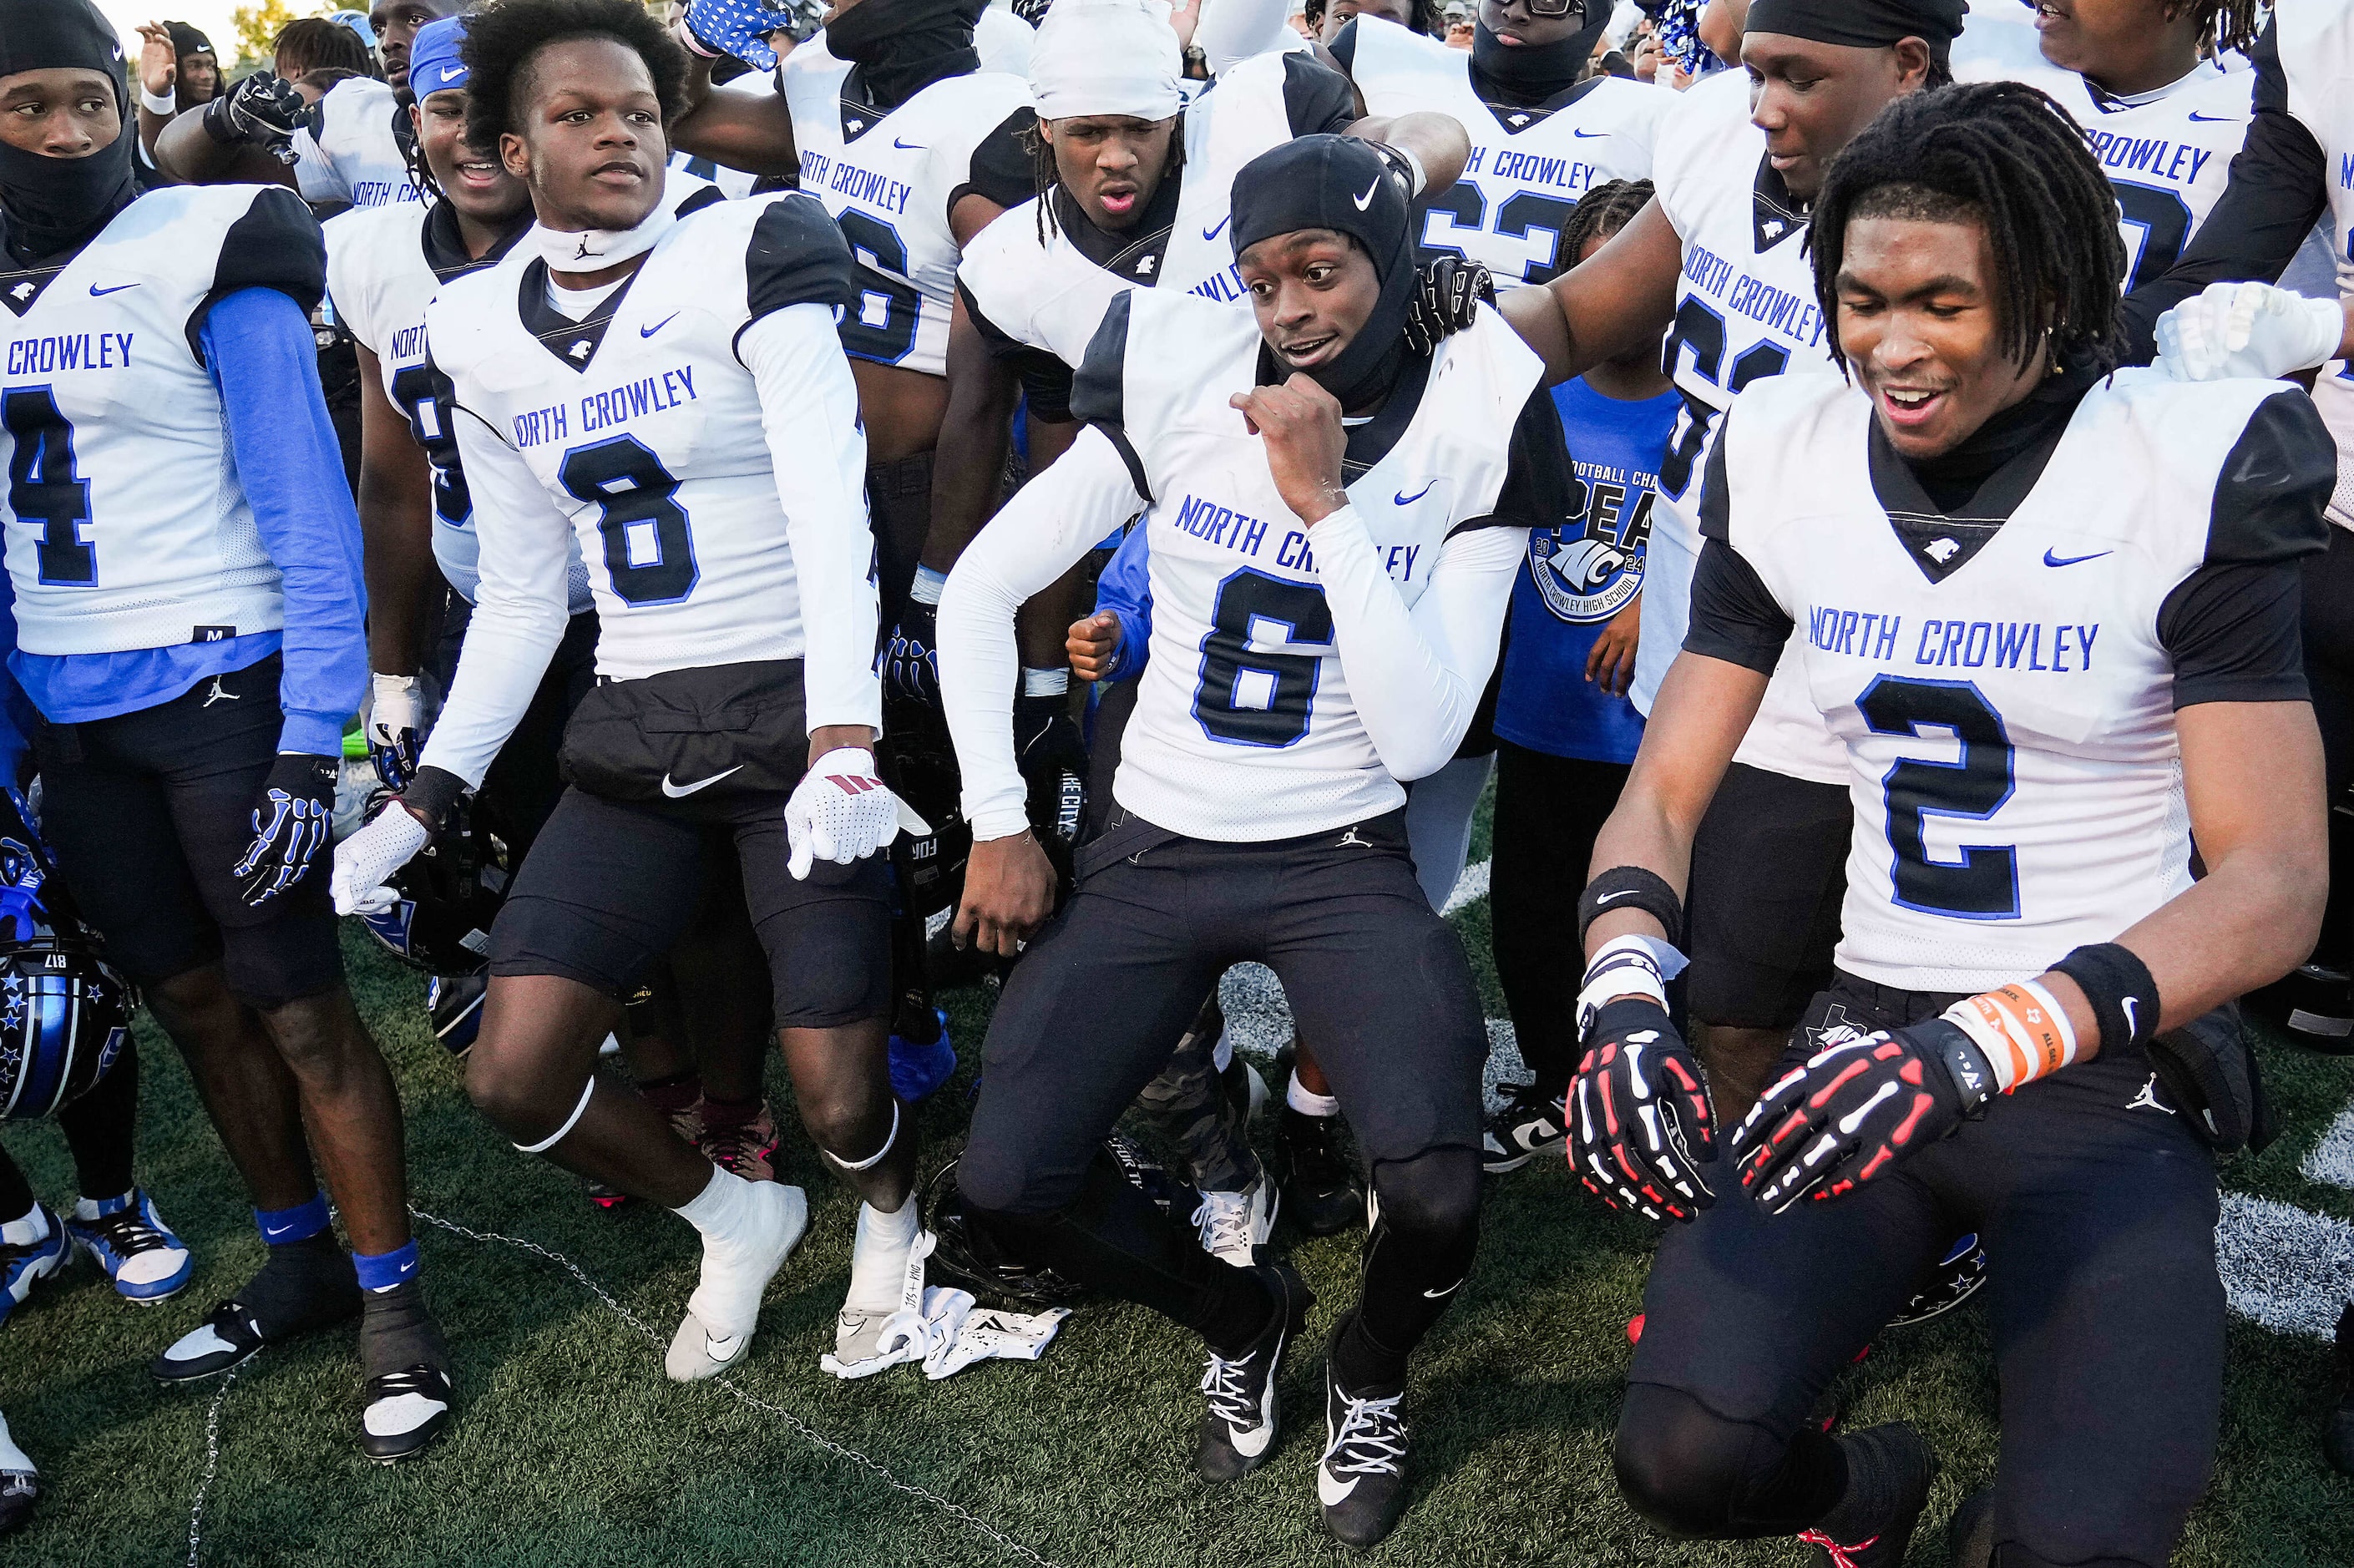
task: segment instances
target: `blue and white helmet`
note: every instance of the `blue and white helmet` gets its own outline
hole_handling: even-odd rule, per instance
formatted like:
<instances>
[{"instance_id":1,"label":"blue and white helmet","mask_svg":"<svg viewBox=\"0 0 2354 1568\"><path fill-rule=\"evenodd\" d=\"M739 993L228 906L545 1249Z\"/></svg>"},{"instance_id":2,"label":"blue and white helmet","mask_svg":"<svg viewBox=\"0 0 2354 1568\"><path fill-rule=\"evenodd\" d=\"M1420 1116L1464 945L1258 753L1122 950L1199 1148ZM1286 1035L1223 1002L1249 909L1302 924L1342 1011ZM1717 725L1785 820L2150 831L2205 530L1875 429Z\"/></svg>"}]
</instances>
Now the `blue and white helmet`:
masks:
<instances>
[{"instance_id":1,"label":"blue and white helmet","mask_svg":"<svg viewBox=\"0 0 2354 1568\"><path fill-rule=\"evenodd\" d=\"M47 1118L90 1089L111 1070L127 1042L135 995L129 983L103 958L99 942L73 912L22 799L12 790L0 799L0 1119L17 1120Z\"/></svg>"}]
</instances>

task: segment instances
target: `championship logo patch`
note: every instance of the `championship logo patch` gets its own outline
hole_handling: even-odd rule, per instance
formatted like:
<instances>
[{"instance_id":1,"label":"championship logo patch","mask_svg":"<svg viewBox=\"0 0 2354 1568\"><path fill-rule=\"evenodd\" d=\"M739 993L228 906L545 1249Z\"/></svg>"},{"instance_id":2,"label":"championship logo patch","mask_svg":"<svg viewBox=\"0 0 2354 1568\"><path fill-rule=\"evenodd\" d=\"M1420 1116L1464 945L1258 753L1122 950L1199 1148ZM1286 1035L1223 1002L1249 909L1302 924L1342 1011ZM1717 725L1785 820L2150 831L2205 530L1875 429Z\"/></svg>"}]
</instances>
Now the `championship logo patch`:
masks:
<instances>
[{"instance_id":1,"label":"championship logo patch","mask_svg":"<svg viewBox=\"0 0 2354 1568\"><path fill-rule=\"evenodd\" d=\"M1531 533L1528 561L1532 578L1550 612L1564 622L1588 623L1608 620L1636 597L1642 584L1644 546L1649 537L1654 491L1601 477L1586 478L1583 514L1555 529Z\"/></svg>"}]
</instances>

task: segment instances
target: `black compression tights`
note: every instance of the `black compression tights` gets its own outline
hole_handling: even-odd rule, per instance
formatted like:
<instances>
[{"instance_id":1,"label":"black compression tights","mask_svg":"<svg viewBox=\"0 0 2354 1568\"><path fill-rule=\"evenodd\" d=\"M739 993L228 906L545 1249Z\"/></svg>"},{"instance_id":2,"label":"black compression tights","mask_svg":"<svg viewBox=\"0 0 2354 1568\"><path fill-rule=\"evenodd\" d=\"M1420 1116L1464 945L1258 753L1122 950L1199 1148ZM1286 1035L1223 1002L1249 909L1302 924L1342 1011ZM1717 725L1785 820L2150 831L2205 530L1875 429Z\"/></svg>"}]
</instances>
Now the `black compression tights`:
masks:
<instances>
[{"instance_id":1,"label":"black compression tights","mask_svg":"<svg viewBox=\"0 0 2354 1568\"><path fill-rule=\"evenodd\" d=\"M1447 1149L1375 1166L1373 1182L1378 1212L1362 1255L1362 1282L1358 1307L1341 1324L1332 1345L1334 1372L1342 1387L1354 1394L1390 1393L1403 1387L1410 1351L1447 1311L1471 1266L1477 1241L1479 1171L1478 1156L1469 1150Z\"/></svg>"},{"instance_id":2,"label":"black compression tights","mask_svg":"<svg viewBox=\"0 0 2354 1568\"><path fill-rule=\"evenodd\" d=\"M80 1195L94 1199L113 1198L130 1190L133 1183L133 1155L138 1091L138 1065L135 1044L127 1041L113 1067L101 1083L60 1111L56 1118L74 1160ZM36 1196L22 1171L5 1151L0 1151L0 1220L15 1219L29 1213Z\"/></svg>"}]
</instances>

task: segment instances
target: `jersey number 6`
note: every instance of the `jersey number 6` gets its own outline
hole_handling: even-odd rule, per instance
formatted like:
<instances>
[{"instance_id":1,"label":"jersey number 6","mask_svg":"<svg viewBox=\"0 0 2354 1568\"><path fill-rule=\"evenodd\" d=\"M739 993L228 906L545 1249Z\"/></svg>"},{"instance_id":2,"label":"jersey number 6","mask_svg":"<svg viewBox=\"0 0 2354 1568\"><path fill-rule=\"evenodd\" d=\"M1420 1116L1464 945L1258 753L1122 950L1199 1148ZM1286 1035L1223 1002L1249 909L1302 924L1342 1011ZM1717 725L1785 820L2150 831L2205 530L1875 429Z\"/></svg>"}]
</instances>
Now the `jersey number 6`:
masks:
<instances>
[{"instance_id":1,"label":"jersey number 6","mask_svg":"<svg viewBox=\"0 0 2354 1568\"><path fill-rule=\"evenodd\" d=\"M1253 652L1255 622L1283 627L1285 641L1329 645L1334 633L1329 608L1320 588L1245 568L1221 583L1213 613L1213 629L1203 641L1200 681L1193 705L1194 715L1207 735L1223 743L1269 747L1287 747L1306 735L1321 666L1316 654Z\"/></svg>"},{"instance_id":2,"label":"jersey number 6","mask_svg":"<svg viewBox=\"0 0 2354 1568\"><path fill-rule=\"evenodd\" d=\"M600 507L599 524L607 570L616 595L632 607L680 602L691 593L698 578L686 512L674 499L680 482L669 474L653 451L633 437L621 435L567 452L557 471L560 483L577 499Z\"/></svg>"}]
</instances>

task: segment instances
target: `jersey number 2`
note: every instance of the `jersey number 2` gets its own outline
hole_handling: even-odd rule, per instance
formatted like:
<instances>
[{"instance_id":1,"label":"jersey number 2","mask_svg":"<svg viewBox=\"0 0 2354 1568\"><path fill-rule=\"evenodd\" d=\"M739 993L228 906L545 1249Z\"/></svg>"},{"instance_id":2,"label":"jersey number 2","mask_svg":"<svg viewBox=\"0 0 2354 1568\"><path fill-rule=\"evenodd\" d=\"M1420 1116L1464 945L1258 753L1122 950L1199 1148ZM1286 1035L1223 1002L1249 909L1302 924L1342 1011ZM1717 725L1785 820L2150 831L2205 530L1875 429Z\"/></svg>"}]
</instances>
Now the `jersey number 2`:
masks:
<instances>
[{"instance_id":1,"label":"jersey number 2","mask_svg":"<svg viewBox=\"0 0 2354 1568\"><path fill-rule=\"evenodd\" d=\"M1983 821L1992 817L2013 793L2013 750L1999 715L1972 683L1882 676L1858 698L1858 709L1873 733L1920 737L1925 727L1947 730L1960 742L1959 757L1952 762L1906 758L1893 765L1883 778L1887 836L1893 850L1892 877L1895 902L1903 906L1966 920L2015 919L2020 911L2015 846L1962 845L1958 863L1930 860L1925 842L1925 817L1935 816Z\"/></svg>"},{"instance_id":2,"label":"jersey number 2","mask_svg":"<svg viewBox=\"0 0 2354 1568\"><path fill-rule=\"evenodd\" d=\"M1194 716L1212 738L1230 744L1278 748L1294 744L1306 734L1321 667L1318 655L1253 652L1254 622L1270 622L1285 628L1286 641L1295 643L1331 643L1333 630L1330 610L1320 588L1246 569L1235 573L1220 585L1213 613L1213 629L1204 640L1200 680L1193 705Z\"/></svg>"},{"instance_id":3,"label":"jersey number 2","mask_svg":"<svg viewBox=\"0 0 2354 1568\"><path fill-rule=\"evenodd\" d=\"M58 408L50 387L45 387L9 388L0 395L0 418L15 440L9 473L9 507L19 521L38 524L43 532L37 546L39 581L62 586L94 586L97 581L94 546L82 537L81 529L90 523L89 483L78 476L72 429Z\"/></svg>"},{"instance_id":4,"label":"jersey number 2","mask_svg":"<svg viewBox=\"0 0 2354 1568\"><path fill-rule=\"evenodd\" d=\"M685 511L674 499L680 482L668 473L653 451L633 437L620 436L568 451L562 461L557 477L570 495L600 508L599 523L607 570L615 594L631 606L647 606L676 602L688 597L699 577Z\"/></svg>"}]
</instances>

